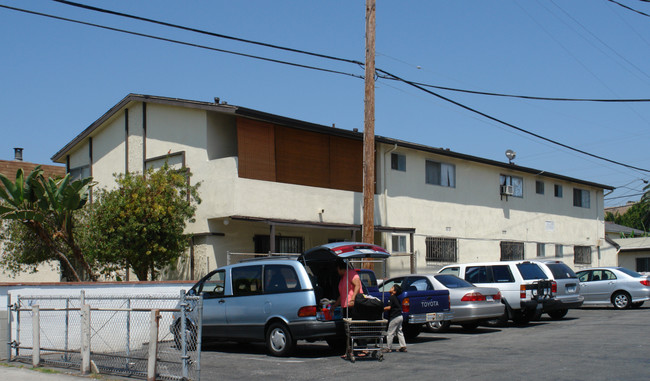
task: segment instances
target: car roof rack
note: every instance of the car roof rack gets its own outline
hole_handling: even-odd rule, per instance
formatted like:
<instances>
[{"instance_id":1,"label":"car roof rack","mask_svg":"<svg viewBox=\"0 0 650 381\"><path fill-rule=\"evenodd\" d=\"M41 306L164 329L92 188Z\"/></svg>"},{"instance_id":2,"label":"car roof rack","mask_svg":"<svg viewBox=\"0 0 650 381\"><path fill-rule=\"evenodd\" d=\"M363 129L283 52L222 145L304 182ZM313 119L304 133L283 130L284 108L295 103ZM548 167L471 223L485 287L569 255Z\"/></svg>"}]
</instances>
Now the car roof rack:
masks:
<instances>
[{"instance_id":1,"label":"car roof rack","mask_svg":"<svg viewBox=\"0 0 650 381\"><path fill-rule=\"evenodd\" d=\"M288 259L295 260L298 258L299 254L294 255L296 256L286 255L276 255L278 256L271 255L267 255L256 257L243 259L239 261L239 263L250 262L268 260L284 260Z\"/></svg>"}]
</instances>

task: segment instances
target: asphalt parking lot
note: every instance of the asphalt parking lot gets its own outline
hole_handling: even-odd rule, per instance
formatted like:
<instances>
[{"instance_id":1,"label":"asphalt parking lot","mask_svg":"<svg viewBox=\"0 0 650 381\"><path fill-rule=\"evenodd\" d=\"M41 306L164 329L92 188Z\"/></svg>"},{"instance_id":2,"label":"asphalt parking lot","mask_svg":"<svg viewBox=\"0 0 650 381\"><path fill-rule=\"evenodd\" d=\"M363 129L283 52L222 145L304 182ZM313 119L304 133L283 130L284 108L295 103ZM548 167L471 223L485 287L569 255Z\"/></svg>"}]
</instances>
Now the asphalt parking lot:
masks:
<instances>
[{"instance_id":1,"label":"asphalt parking lot","mask_svg":"<svg viewBox=\"0 0 650 381\"><path fill-rule=\"evenodd\" d=\"M278 358L267 356L263 344L205 343L201 363L201 380L227 379L232 380L268 379L273 380L323 380L327 379L384 380L413 379L458 380L616 380L647 379L650 375L650 306L639 309L619 311L612 308L587 308L571 311L561 321L552 321L545 315L538 321L520 327L512 325L498 328L482 327L471 333L463 331L460 327L452 326L449 332L440 334L424 333L408 345L408 353L387 353L382 362L372 359L361 359L353 363L342 359L324 343L299 342L294 357Z\"/></svg>"}]
</instances>

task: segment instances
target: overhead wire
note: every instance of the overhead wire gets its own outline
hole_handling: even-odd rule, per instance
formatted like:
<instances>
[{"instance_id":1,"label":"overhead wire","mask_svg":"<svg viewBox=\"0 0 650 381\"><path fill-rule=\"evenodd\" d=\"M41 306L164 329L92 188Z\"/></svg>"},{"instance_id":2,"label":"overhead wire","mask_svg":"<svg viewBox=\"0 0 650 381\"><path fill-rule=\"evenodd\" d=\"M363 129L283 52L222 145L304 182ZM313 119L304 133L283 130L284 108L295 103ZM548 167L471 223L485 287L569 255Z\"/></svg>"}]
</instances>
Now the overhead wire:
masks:
<instances>
[{"instance_id":1,"label":"overhead wire","mask_svg":"<svg viewBox=\"0 0 650 381\"><path fill-rule=\"evenodd\" d=\"M648 14L630 7L619 2L614 0L606 0L608 1L638 14L648 17L650 17L650 14ZM642 1L644 0L640 0Z\"/></svg>"},{"instance_id":2,"label":"overhead wire","mask_svg":"<svg viewBox=\"0 0 650 381\"><path fill-rule=\"evenodd\" d=\"M137 32L127 30L83 21L53 15L14 7L4 5L0 4L0 8L3 8L26 13L69 22L127 34L138 36L181 45L230 54L270 62L308 69L320 71L349 76L362 79L364 76L346 72L302 64L243 53L230 50L221 49L193 43Z\"/></svg>"},{"instance_id":3,"label":"overhead wire","mask_svg":"<svg viewBox=\"0 0 650 381\"><path fill-rule=\"evenodd\" d=\"M299 64L292 62L274 59L216 48L142 33L76 20L8 6L0 4L0 7L17 11L94 27L167 42L225 53L298 67L345 75L363 79L365 76L334 70L326 69L308 65ZM540 135L494 117L446 97L427 89L422 85L405 79L381 69L376 68L376 72L381 73L390 78L397 80L457 106L495 122L539 139L578 153L630 169L650 173L650 170L634 166L593 154ZM358 64L357 61L349 60L350 63ZM64 0L53 0L61 3Z\"/></svg>"},{"instance_id":4,"label":"overhead wire","mask_svg":"<svg viewBox=\"0 0 650 381\"><path fill-rule=\"evenodd\" d=\"M66 0L51 0L51 1L75 7L137 20L173 28L236 41L302 54L343 62L350 63L361 66L365 66L364 62L356 60L329 55L267 43L228 35L180 25L130 14L106 9L78 3ZM448 87L440 86L417 82L413 82L422 86L457 92L467 93L471 94L536 100L555 101L586 102L605 102L609 103L628 102L632 103L643 102L650 102L650 98L616 99L580 98L547 97L526 95L508 94L492 92L478 91Z\"/></svg>"}]
</instances>

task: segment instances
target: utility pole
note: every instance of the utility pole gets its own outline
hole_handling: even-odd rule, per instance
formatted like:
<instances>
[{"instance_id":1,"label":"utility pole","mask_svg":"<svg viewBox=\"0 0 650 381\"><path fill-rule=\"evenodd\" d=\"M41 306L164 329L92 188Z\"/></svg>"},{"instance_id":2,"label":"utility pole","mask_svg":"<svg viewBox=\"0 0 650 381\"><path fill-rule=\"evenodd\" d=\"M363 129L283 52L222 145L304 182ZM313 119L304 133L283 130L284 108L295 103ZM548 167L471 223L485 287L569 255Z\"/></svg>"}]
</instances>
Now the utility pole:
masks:
<instances>
[{"instance_id":1,"label":"utility pole","mask_svg":"<svg viewBox=\"0 0 650 381\"><path fill-rule=\"evenodd\" d=\"M374 243L374 203L375 181L375 140L374 129L375 107L374 90L375 68L375 0L366 0L366 46L365 69L365 90L364 113L363 170L363 210L362 241L366 243Z\"/></svg>"}]
</instances>

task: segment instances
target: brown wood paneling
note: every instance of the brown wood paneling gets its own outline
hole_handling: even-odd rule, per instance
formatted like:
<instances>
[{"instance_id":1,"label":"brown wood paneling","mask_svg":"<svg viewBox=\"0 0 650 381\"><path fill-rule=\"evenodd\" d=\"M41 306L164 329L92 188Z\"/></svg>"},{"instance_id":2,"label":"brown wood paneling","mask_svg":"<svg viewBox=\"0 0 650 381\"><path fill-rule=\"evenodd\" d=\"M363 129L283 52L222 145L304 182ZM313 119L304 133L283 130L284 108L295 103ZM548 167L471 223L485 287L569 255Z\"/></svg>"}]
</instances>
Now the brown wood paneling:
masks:
<instances>
[{"instance_id":1,"label":"brown wood paneling","mask_svg":"<svg viewBox=\"0 0 650 381\"><path fill-rule=\"evenodd\" d=\"M276 158L276 177L279 182L321 187L330 187L329 174L329 136L324 134L278 126L275 127Z\"/></svg>"},{"instance_id":2,"label":"brown wood paneling","mask_svg":"<svg viewBox=\"0 0 650 381\"><path fill-rule=\"evenodd\" d=\"M271 181L276 181L275 150L275 143L274 126L271 124L237 117L238 162L239 177Z\"/></svg>"},{"instance_id":3,"label":"brown wood paneling","mask_svg":"<svg viewBox=\"0 0 650 381\"><path fill-rule=\"evenodd\" d=\"M330 186L333 188L358 192L362 192L363 186L363 142L346 138L334 136L330 136Z\"/></svg>"}]
</instances>

